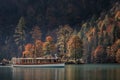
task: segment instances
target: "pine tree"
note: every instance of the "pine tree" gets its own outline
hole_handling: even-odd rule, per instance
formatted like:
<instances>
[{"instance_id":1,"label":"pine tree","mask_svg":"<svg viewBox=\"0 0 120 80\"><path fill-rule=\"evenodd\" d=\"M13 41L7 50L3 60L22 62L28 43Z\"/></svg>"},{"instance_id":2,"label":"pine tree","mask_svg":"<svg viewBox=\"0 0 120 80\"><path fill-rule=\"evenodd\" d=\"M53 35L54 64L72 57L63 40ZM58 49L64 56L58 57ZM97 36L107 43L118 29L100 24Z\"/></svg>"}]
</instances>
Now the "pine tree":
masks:
<instances>
[{"instance_id":1,"label":"pine tree","mask_svg":"<svg viewBox=\"0 0 120 80\"><path fill-rule=\"evenodd\" d=\"M25 23L26 25L24 17L21 17L19 20L17 27L15 28L15 32L13 38L14 36L14 40L17 46L18 46L18 50L20 50L17 52L20 52L17 56L20 57L21 56L21 51L22 53L25 42L26 37L25 28L25 26L26 28Z\"/></svg>"}]
</instances>

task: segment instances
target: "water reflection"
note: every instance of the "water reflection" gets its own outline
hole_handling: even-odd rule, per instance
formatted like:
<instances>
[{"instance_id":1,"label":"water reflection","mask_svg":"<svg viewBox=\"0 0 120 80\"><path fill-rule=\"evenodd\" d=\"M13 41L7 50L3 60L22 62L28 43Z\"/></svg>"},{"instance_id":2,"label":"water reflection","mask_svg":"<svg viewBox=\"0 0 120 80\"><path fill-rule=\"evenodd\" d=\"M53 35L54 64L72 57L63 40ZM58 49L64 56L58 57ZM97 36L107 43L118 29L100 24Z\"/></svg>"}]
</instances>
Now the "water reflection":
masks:
<instances>
[{"instance_id":1,"label":"water reflection","mask_svg":"<svg viewBox=\"0 0 120 80\"><path fill-rule=\"evenodd\" d=\"M120 74L119 76L120 72L120 65L72 65L74 66L69 65L65 68L67 68L65 72L66 72L66 80L120 80Z\"/></svg>"},{"instance_id":2,"label":"water reflection","mask_svg":"<svg viewBox=\"0 0 120 80\"><path fill-rule=\"evenodd\" d=\"M13 80L64 80L64 68L13 68Z\"/></svg>"},{"instance_id":3,"label":"water reflection","mask_svg":"<svg viewBox=\"0 0 120 80\"><path fill-rule=\"evenodd\" d=\"M96 64L98 65L90 64L86 64L84 65L66 65L65 68L21 68L5 67L0 67L0 80L120 80L120 65L114 65L108 64L110 65L106 64L102 65L102 64L100 65Z\"/></svg>"},{"instance_id":4,"label":"water reflection","mask_svg":"<svg viewBox=\"0 0 120 80\"><path fill-rule=\"evenodd\" d=\"M0 66L0 80L12 80L12 71L11 67L4 67Z\"/></svg>"}]
</instances>

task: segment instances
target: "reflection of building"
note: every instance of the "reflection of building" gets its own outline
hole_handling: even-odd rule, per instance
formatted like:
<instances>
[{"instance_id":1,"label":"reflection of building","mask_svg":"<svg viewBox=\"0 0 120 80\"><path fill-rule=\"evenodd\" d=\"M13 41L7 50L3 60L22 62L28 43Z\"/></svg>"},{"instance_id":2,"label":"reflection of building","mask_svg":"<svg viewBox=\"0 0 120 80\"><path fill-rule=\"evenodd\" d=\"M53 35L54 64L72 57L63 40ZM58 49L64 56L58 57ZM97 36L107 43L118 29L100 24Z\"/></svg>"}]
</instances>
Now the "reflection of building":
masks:
<instances>
[{"instance_id":1,"label":"reflection of building","mask_svg":"<svg viewBox=\"0 0 120 80\"><path fill-rule=\"evenodd\" d=\"M13 80L64 80L65 75L64 77L64 75L65 71L64 73L64 68L13 68Z\"/></svg>"}]
</instances>

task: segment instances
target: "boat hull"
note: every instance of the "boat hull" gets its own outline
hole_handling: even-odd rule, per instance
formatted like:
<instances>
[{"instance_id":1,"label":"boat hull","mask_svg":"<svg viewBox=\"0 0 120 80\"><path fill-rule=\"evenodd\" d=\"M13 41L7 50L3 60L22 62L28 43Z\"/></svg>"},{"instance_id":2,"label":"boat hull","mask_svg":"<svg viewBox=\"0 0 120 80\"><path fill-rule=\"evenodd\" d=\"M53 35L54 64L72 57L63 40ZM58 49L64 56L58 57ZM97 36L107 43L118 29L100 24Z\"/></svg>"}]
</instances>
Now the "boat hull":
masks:
<instances>
[{"instance_id":1,"label":"boat hull","mask_svg":"<svg viewBox=\"0 0 120 80\"><path fill-rule=\"evenodd\" d=\"M33 68L31 67L35 68L33 67L38 68L45 68L54 67L52 68L57 67L64 67L66 65L64 63L60 63L58 64L44 64L32 65L27 65L17 64L13 64L12 67L16 67L25 68L29 67L27 68Z\"/></svg>"}]
</instances>

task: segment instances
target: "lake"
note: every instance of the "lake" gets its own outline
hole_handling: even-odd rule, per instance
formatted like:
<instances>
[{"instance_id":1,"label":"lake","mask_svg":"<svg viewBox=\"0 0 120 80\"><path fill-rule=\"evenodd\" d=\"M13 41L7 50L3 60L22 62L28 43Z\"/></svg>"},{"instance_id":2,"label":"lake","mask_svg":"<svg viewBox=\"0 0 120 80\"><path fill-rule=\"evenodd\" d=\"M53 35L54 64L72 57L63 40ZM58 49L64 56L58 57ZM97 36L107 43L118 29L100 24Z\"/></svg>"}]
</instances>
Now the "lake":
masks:
<instances>
[{"instance_id":1,"label":"lake","mask_svg":"<svg viewBox=\"0 0 120 80\"><path fill-rule=\"evenodd\" d=\"M0 66L0 80L120 80L120 65L116 64L84 64L80 65L66 65L65 68L14 68L7 66Z\"/></svg>"}]
</instances>

